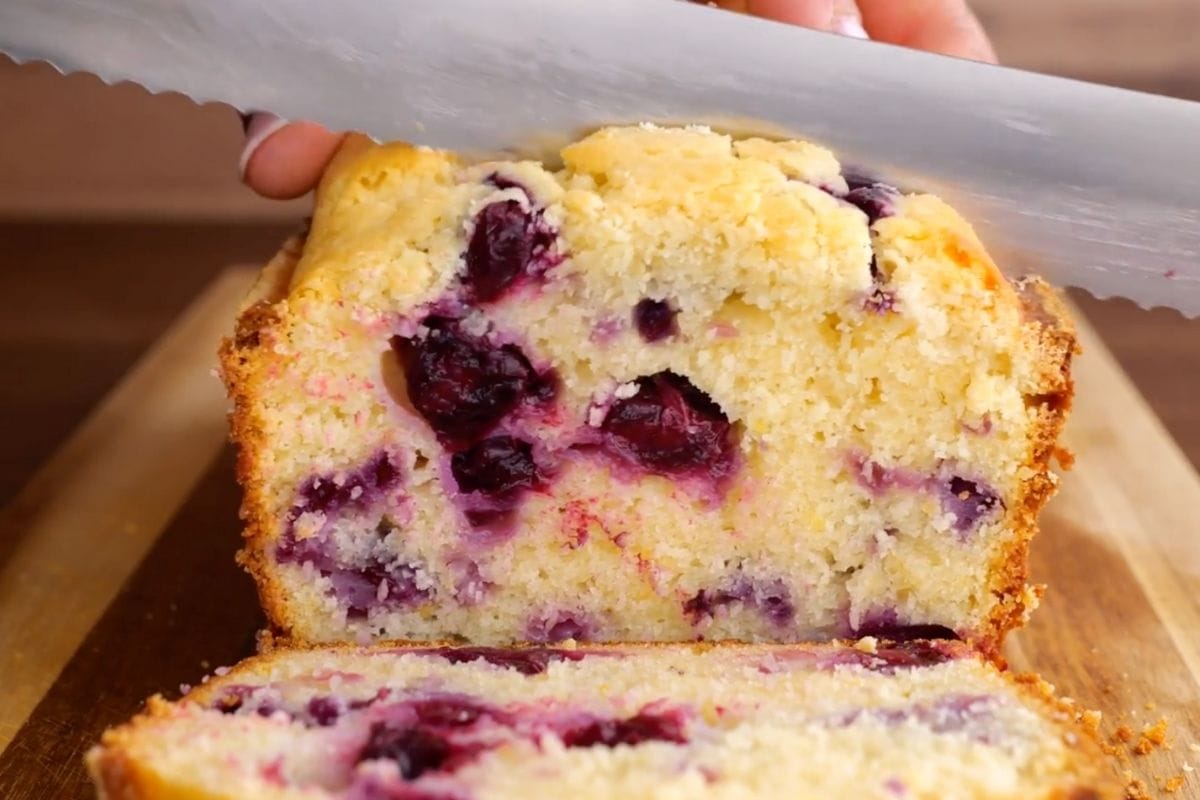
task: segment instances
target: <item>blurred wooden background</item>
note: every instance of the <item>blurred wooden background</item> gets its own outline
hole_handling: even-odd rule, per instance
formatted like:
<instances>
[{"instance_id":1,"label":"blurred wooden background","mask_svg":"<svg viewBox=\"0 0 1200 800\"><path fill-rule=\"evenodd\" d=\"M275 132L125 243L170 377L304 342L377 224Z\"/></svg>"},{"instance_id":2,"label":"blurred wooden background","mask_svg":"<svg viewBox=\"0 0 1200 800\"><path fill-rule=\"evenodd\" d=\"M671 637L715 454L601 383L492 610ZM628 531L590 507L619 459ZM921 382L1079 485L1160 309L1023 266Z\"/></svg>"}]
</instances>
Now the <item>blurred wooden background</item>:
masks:
<instances>
[{"instance_id":1,"label":"blurred wooden background","mask_svg":"<svg viewBox=\"0 0 1200 800\"><path fill-rule=\"evenodd\" d=\"M19 67L0 58L0 370L6 386L0 394L0 431L6 455L0 468L0 506L6 502L32 471L201 287L226 263L262 260L306 210L306 202L274 203L258 199L240 185L235 174L242 133L235 112L218 104L200 107L177 95L154 96L131 84L110 87L89 76L62 77L43 65ZM1003 61L1016 66L1200 100L1200 0L977 0L974 4L993 35ZM1171 312L1142 312L1123 302L1098 303L1085 298L1080 302L1195 463L1200 462L1200 323L1186 323Z\"/></svg>"}]
</instances>

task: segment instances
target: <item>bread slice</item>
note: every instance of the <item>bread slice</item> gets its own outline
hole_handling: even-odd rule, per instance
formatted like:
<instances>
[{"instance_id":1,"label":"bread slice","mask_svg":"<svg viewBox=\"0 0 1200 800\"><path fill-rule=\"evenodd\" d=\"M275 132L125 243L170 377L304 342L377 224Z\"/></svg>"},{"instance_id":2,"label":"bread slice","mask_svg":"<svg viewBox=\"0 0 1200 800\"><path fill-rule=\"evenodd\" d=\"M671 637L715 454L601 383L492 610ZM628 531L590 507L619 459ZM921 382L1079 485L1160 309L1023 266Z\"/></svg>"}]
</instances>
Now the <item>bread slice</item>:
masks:
<instances>
[{"instance_id":1,"label":"bread slice","mask_svg":"<svg viewBox=\"0 0 1200 800\"><path fill-rule=\"evenodd\" d=\"M1026 579L1026 547L1056 480L1047 466L1071 399L1072 328L1055 296L1036 279L1012 283L999 272L966 222L939 199L845 177L830 152L806 143L731 138L701 128L607 128L565 148L555 168L531 162L468 163L446 152L351 139L320 185L311 231L273 262L222 355L244 495L247 545L243 554L275 629L302 642L461 637L482 644L561 640L817 640L860 635L959 636L995 653L1005 631L1022 622L1036 598Z\"/></svg>"},{"instance_id":2,"label":"bread slice","mask_svg":"<svg viewBox=\"0 0 1200 800\"><path fill-rule=\"evenodd\" d=\"M606 798L743 798L919 800L925 798L1100 800L1119 796L1094 740L1074 709L1054 698L1048 685L1034 678L1009 678L961 643L938 641L891 643L867 639L853 645L664 645L515 650L441 647L336 648L277 652L248 660L172 703L157 698L130 724L108 731L87 760L102 797L123 800L260 800L401 800L516 800L529 797Z\"/></svg>"}]
</instances>

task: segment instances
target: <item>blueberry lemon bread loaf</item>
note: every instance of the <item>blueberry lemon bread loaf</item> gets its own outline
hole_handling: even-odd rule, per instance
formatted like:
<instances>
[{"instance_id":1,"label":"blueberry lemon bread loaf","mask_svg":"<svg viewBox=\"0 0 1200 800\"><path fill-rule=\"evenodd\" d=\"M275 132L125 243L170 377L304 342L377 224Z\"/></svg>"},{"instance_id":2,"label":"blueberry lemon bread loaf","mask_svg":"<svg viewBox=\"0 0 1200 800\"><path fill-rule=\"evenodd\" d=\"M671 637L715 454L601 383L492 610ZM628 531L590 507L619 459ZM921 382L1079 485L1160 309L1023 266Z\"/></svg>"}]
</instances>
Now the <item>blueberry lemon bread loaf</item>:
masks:
<instances>
[{"instance_id":1,"label":"blueberry lemon bread loaf","mask_svg":"<svg viewBox=\"0 0 1200 800\"><path fill-rule=\"evenodd\" d=\"M339 154L319 189L311 230L270 265L223 354L248 527L243 562L254 575L273 625L299 641L462 638L479 643L564 640L808 640L863 635L958 636L991 650L1036 599L1026 581L1026 548L1055 479L1047 467L1070 397L1071 329L1053 295L1037 280L1011 283L998 271L965 221L939 199L845 178L830 152L807 143L732 139L706 130L641 127L605 129L565 148L555 169L531 162L466 163L445 152L353 140Z\"/></svg>"},{"instance_id":2,"label":"blueberry lemon bread loaf","mask_svg":"<svg viewBox=\"0 0 1200 800\"><path fill-rule=\"evenodd\" d=\"M256 657L172 704L156 698L134 722L107 733L88 761L103 796L132 800L244 798L379 800L499 800L535 797L608 798L778 798L1085 800L1116 797L1091 735L1039 680L1008 678L959 642L912 641L895 644L867 639L854 645L684 645L515 650L434 648L322 649Z\"/></svg>"}]
</instances>

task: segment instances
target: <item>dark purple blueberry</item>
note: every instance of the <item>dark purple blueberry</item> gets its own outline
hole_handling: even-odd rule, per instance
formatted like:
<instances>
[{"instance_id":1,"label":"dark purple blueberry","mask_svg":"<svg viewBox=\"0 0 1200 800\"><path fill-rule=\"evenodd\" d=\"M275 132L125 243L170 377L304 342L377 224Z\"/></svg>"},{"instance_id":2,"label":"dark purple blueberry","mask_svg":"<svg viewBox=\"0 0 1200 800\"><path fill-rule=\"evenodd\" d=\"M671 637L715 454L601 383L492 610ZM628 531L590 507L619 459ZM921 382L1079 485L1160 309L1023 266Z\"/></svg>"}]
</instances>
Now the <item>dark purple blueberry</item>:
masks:
<instances>
[{"instance_id":1,"label":"dark purple blueberry","mask_svg":"<svg viewBox=\"0 0 1200 800\"><path fill-rule=\"evenodd\" d=\"M600 745L611 747L622 745L632 746L651 741L663 741L677 743L686 743L685 722L681 713L657 713L643 710L634 716L626 719L601 719L565 733L562 738L566 747L590 747Z\"/></svg>"},{"instance_id":2,"label":"dark purple blueberry","mask_svg":"<svg viewBox=\"0 0 1200 800\"><path fill-rule=\"evenodd\" d=\"M496 300L522 276L535 272L537 261L545 256L556 240L554 233L545 226L540 214L527 209L518 200L506 200L488 204L477 216L465 255L465 273L462 278L469 302L485 303ZM501 181L505 180L496 176L493 182Z\"/></svg>"},{"instance_id":3,"label":"dark purple blueberry","mask_svg":"<svg viewBox=\"0 0 1200 800\"><path fill-rule=\"evenodd\" d=\"M334 725L340 717L343 711L342 703L334 697L326 696L320 696L311 698L306 707L307 716L317 725L321 727L328 727Z\"/></svg>"},{"instance_id":4,"label":"dark purple blueberry","mask_svg":"<svg viewBox=\"0 0 1200 800\"><path fill-rule=\"evenodd\" d=\"M420 338L393 337L392 344L401 359L408 386L408 394L413 406L444 440L467 443L484 434L531 393L538 402L553 396L553 376L538 376L521 350L514 345L494 346L479 338L466 334L450 319L430 316L424 323L429 329L428 335Z\"/></svg>"},{"instance_id":5,"label":"dark purple blueberry","mask_svg":"<svg viewBox=\"0 0 1200 800\"><path fill-rule=\"evenodd\" d=\"M377 722L372 727L367 741L359 757L359 761L386 759L395 762L403 779L412 780L427 772L439 770L453 753L450 743L436 733L421 728L397 727L387 722Z\"/></svg>"},{"instance_id":6,"label":"dark purple blueberry","mask_svg":"<svg viewBox=\"0 0 1200 800\"><path fill-rule=\"evenodd\" d=\"M855 188L848 192L843 199L863 211L871 224L879 220L895 214L895 204L899 197L899 191L882 183Z\"/></svg>"},{"instance_id":7,"label":"dark purple blueberry","mask_svg":"<svg viewBox=\"0 0 1200 800\"><path fill-rule=\"evenodd\" d=\"M670 475L703 472L713 478L724 478L732 472L736 450L732 425L720 407L686 378L669 370L637 379L637 391L632 397L617 399L609 409L601 425L605 445L609 451L654 473Z\"/></svg>"},{"instance_id":8,"label":"dark purple blueberry","mask_svg":"<svg viewBox=\"0 0 1200 800\"><path fill-rule=\"evenodd\" d=\"M673 309L666 300L656 300L647 298L640 301L635 307L633 313L634 324L642 338L647 342L656 342L679 333L676 319L677 309Z\"/></svg>"},{"instance_id":9,"label":"dark purple blueberry","mask_svg":"<svg viewBox=\"0 0 1200 800\"><path fill-rule=\"evenodd\" d=\"M451 460L451 470L461 492L467 493L478 492L495 496L508 495L518 490L532 488L538 485L541 477L533 456L531 443L509 436L496 436L484 440L466 450L454 454Z\"/></svg>"},{"instance_id":10,"label":"dark purple blueberry","mask_svg":"<svg viewBox=\"0 0 1200 800\"><path fill-rule=\"evenodd\" d=\"M966 532L976 527L982 518L992 513L998 507L1004 507L997 495L991 488L974 481L958 476L952 476L944 485L941 495L942 510L955 515L954 528L960 532Z\"/></svg>"},{"instance_id":11,"label":"dark purple blueberry","mask_svg":"<svg viewBox=\"0 0 1200 800\"><path fill-rule=\"evenodd\" d=\"M580 661L587 655L583 652L540 648L524 648L512 649L477 647L462 647L460 648L442 648L426 651L430 654L438 656L453 664L466 663L482 660L494 666L512 670L527 676L535 675L544 673L551 662L560 661Z\"/></svg>"}]
</instances>

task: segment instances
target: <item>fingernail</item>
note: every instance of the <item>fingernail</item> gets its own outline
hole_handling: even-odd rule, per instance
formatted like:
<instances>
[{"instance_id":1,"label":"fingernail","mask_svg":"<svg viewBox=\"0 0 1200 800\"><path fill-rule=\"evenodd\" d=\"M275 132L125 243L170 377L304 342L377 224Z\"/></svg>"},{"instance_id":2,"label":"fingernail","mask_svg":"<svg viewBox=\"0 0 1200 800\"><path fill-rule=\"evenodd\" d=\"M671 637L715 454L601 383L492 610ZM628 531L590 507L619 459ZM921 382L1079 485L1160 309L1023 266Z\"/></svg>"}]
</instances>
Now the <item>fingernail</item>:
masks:
<instances>
[{"instance_id":1,"label":"fingernail","mask_svg":"<svg viewBox=\"0 0 1200 800\"><path fill-rule=\"evenodd\" d=\"M869 39L869 36L863 25L861 14L856 0L834 0L829 30L844 36L861 39Z\"/></svg>"},{"instance_id":2,"label":"fingernail","mask_svg":"<svg viewBox=\"0 0 1200 800\"><path fill-rule=\"evenodd\" d=\"M287 121L275 115L267 113L255 113L249 117L249 123L244 123L246 140L239 161L239 176L244 178L246 168L254 153L265 140L287 124Z\"/></svg>"},{"instance_id":3,"label":"fingernail","mask_svg":"<svg viewBox=\"0 0 1200 800\"><path fill-rule=\"evenodd\" d=\"M861 20L855 15L847 15L835 17L832 24L831 29L835 32L844 36L860 39L869 39L869 36L863 25Z\"/></svg>"}]
</instances>

